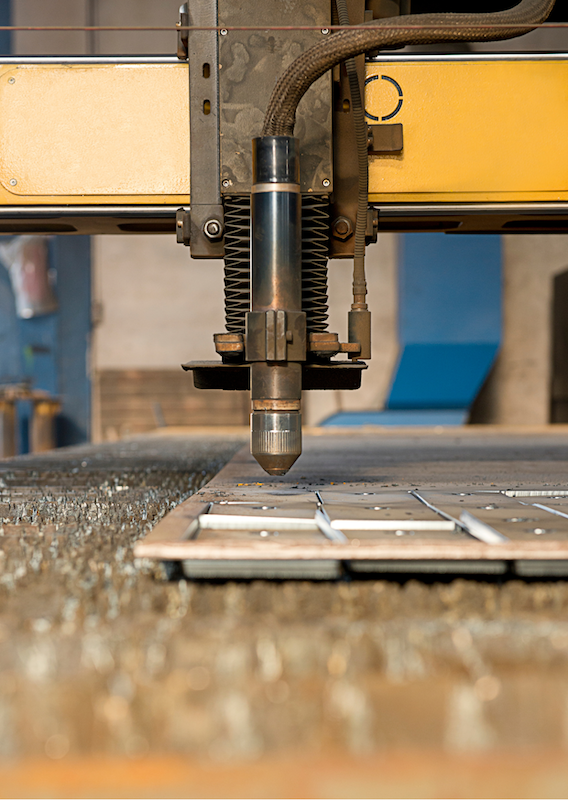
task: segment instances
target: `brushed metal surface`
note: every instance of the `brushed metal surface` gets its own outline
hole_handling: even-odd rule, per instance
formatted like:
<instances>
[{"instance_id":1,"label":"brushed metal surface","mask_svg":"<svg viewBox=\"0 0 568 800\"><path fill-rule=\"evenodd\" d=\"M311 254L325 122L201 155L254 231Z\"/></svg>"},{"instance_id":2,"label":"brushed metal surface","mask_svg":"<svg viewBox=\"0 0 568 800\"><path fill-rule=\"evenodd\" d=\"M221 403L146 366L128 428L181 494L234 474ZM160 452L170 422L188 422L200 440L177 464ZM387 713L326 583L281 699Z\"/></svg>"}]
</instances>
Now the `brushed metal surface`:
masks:
<instances>
[{"instance_id":1,"label":"brushed metal surface","mask_svg":"<svg viewBox=\"0 0 568 800\"><path fill-rule=\"evenodd\" d=\"M220 66L221 172L223 193L236 194L250 192L252 179L251 140L261 133L265 111L275 83L291 61L323 37L322 31L230 31L219 37ZM301 188L303 192L331 191L333 186L331 127L331 76L328 72L309 89L299 106L295 134L301 140ZM301 0L265 0L254 5L254 22L248 14L246 20L257 26L273 25L276 19L279 25L319 25L324 31L331 22L330 0L314 0L308 4ZM243 26L245 3L241 0L219 0L219 25ZM330 185L324 188L322 181L330 180Z\"/></svg>"}]
</instances>

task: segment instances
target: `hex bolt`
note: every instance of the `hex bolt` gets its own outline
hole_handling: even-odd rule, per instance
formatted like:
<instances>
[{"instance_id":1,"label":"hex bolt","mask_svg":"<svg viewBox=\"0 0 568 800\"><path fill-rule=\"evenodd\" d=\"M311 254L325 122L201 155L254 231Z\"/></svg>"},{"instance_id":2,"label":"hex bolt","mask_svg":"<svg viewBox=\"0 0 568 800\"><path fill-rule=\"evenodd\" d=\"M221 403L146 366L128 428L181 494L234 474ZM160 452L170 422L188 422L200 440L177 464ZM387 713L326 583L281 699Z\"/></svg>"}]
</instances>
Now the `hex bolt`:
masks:
<instances>
[{"instance_id":1,"label":"hex bolt","mask_svg":"<svg viewBox=\"0 0 568 800\"><path fill-rule=\"evenodd\" d=\"M334 221L332 225L332 233L333 237L342 240L349 238L353 232L353 225L350 219L344 216L339 216Z\"/></svg>"},{"instance_id":2,"label":"hex bolt","mask_svg":"<svg viewBox=\"0 0 568 800\"><path fill-rule=\"evenodd\" d=\"M210 219L205 222L204 227L204 233L210 240L214 240L220 238L222 234L222 225L218 220L214 219Z\"/></svg>"}]
</instances>

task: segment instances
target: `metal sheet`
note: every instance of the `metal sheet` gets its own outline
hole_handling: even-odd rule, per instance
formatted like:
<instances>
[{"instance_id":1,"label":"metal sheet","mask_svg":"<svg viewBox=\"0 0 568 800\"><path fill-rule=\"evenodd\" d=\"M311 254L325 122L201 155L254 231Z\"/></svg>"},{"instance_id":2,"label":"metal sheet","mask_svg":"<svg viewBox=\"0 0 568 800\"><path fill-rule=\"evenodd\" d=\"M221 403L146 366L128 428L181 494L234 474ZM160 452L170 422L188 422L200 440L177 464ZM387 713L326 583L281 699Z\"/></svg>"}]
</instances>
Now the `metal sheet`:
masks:
<instances>
[{"instance_id":1,"label":"metal sheet","mask_svg":"<svg viewBox=\"0 0 568 800\"><path fill-rule=\"evenodd\" d=\"M183 573L188 578L193 580L224 579L241 579L288 580L292 579L329 580L337 579L341 573L341 567L339 561L317 560L306 562L301 562L297 560L236 561L226 560L214 560L206 561L187 560L182 562Z\"/></svg>"},{"instance_id":2,"label":"metal sheet","mask_svg":"<svg viewBox=\"0 0 568 800\"><path fill-rule=\"evenodd\" d=\"M508 497L507 490L494 492L468 491L465 486L463 492L422 492L425 499L441 507L448 513L460 519L464 511L472 513L480 523L494 529L514 542L533 541L537 538L552 538L558 541L568 541L568 519L557 515L553 512L533 504L534 494L526 503L524 494L522 499ZM563 501L554 500L547 504L552 509L562 510L562 503L567 503L564 507L568 512L568 499Z\"/></svg>"},{"instance_id":3,"label":"metal sheet","mask_svg":"<svg viewBox=\"0 0 568 800\"><path fill-rule=\"evenodd\" d=\"M480 488L469 484L450 491L424 489L419 493L404 485L393 488L372 480L337 484L314 480L293 486L267 477L244 449L225 467L213 481L163 519L149 535L136 546L136 556L183 561L186 574L215 575L214 561L220 561L219 577L228 576L228 562L236 562L229 570L232 576L252 576L250 563L301 562L295 577L309 577L316 561L342 563L352 570L365 572L504 573L526 562L527 574L563 574L568 560L568 496L554 493L547 501L551 510L507 495L508 486ZM344 539L333 541L315 518L319 513ZM206 562L208 566L191 571L196 562ZM538 566L558 561L558 566Z\"/></svg>"}]
</instances>

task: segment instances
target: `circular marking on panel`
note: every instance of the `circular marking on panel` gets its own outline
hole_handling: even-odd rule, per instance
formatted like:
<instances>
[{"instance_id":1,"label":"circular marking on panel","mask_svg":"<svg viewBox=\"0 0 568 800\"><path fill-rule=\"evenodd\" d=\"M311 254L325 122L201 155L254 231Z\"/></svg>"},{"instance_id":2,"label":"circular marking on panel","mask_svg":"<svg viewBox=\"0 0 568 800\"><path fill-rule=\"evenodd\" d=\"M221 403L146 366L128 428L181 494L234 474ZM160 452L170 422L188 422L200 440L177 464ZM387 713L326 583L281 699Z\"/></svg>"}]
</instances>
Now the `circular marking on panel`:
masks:
<instances>
[{"instance_id":1,"label":"circular marking on panel","mask_svg":"<svg viewBox=\"0 0 568 800\"><path fill-rule=\"evenodd\" d=\"M391 120L398 114L402 107L403 103L403 90L399 83L391 77L386 75L373 75L365 79L365 86L374 81L380 79L386 81L396 88L398 96L398 101L393 111L381 117L371 114L367 111L365 111L365 116L369 119L375 122Z\"/></svg>"}]
</instances>

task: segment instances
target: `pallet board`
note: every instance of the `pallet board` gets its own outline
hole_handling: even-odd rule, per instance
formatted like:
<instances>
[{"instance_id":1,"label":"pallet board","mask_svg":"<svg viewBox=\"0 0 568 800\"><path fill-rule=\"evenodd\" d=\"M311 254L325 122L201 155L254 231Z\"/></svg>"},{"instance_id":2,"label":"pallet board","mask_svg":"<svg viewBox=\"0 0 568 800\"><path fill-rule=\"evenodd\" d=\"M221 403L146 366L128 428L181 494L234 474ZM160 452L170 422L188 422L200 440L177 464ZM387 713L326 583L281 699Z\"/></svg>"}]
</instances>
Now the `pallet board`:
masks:
<instances>
[{"instance_id":1,"label":"pallet board","mask_svg":"<svg viewBox=\"0 0 568 800\"><path fill-rule=\"evenodd\" d=\"M347 570L357 573L470 573L536 575L568 575L568 490L564 485L551 488L535 484L514 488L509 485L481 485L478 480L442 488L430 488L407 484L389 485L382 480L358 479L335 482L317 478L317 459L306 458L299 471L311 474L272 479L265 474L244 447L210 483L167 515L135 548L136 557L181 562L186 575L191 578L294 578L332 579Z\"/></svg>"}]
</instances>

